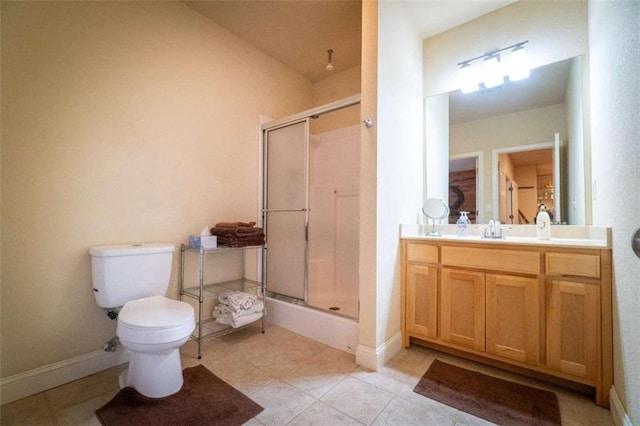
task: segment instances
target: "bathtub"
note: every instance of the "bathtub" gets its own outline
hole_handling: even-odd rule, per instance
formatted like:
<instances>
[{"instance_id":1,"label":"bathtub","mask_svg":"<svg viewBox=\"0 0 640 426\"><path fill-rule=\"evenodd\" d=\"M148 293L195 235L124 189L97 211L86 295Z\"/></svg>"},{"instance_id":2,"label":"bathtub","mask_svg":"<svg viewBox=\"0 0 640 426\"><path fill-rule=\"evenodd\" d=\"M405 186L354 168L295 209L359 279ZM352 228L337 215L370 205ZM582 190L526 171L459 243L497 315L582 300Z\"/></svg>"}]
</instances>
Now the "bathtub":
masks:
<instances>
[{"instance_id":1,"label":"bathtub","mask_svg":"<svg viewBox=\"0 0 640 426\"><path fill-rule=\"evenodd\" d=\"M266 321L311 339L351 354L355 354L359 337L359 326L357 321L302 305L279 299L267 297L266 302L267 312Z\"/></svg>"}]
</instances>

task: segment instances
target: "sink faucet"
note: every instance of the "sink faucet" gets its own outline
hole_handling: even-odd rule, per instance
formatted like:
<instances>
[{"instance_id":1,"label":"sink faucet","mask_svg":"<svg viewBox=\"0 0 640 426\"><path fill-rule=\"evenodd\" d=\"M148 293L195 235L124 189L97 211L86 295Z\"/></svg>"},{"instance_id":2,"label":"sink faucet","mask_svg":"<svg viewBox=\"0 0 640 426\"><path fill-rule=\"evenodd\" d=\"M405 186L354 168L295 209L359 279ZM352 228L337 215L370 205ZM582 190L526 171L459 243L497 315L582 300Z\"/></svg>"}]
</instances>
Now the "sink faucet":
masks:
<instances>
[{"instance_id":1,"label":"sink faucet","mask_svg":"<svg viewBox=\"0 0 640 426\"><path fill-rule=\"evenodd\" d=\"M495 220L490 220L489 225L483 229L482 236L483 239L505 239L505 235L504 230L501 226L500 222L498 220L494 221Z\"/></svg>"}]
</instances>

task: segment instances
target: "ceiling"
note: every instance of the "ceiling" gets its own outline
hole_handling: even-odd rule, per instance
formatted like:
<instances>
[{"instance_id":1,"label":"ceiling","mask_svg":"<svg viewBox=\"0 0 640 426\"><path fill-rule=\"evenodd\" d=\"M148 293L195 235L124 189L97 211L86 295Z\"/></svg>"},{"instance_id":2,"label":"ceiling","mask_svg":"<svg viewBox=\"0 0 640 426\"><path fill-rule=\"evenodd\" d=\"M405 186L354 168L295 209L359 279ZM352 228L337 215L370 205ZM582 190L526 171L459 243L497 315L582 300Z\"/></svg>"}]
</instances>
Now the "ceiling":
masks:
<instances>
[{"instance_id":1,"label":"ceiling","mask_svg":"<svg viewBox=\"0 0 640 426\"><path fill-rule=\"evenodd\" d=\"M304 75L309 80L314 82L330 75L326 68L328 58L327 49L333 49L334 74L356 66L360 64L361 38L361 1L310 1L220 0L218 1L185 1L186 4L236 35L282 63Z\"/></svg>"},{"instance_id":2,"label":"ceiling","mask_svg":"<svg viewBox=\"0 0 640 426\"><path fill-rule=\"evenodd\" d=\"M217 0L213 1L184 1L185 4L289 67L301 73L312 82L328 77L331 73L325 69L328 57L327 50L333 49L334 74L361 64L361 1L357 0ZM397 0L393 3L402 7L416 31L423 39L456 26L511 3L516 0L467 0L463 1Z\"/></svg>"},{"instance_id":3,"label":"ceiling","mask_svg":"<svg viewBox=\"0 0 640 426\"><path fill-rule=\"evenodd\" d=\"M182 1L187 5L270 56L305 76L309 81L314 82L359 65L361 61L361 16L362 2L358 0L217 0L213 1ZM563 102L569 68L568 61L555 67L549 66L532 71L530 79L507 84L500 90L461 96L460 92L451 95L450 122L456 123ZM383 0L391 1L402 9L418 35L424 39L457 26L512 3L517 0ZM535 154L511 154L516 164L528 164L542 161L539 156L544 156L544 162L548 161L549 151L542 151ZM327 49L333 49L333 72L326 71ZM516 103L516 100L526 100L526 104Z\"/></svg>"}]
</instances>

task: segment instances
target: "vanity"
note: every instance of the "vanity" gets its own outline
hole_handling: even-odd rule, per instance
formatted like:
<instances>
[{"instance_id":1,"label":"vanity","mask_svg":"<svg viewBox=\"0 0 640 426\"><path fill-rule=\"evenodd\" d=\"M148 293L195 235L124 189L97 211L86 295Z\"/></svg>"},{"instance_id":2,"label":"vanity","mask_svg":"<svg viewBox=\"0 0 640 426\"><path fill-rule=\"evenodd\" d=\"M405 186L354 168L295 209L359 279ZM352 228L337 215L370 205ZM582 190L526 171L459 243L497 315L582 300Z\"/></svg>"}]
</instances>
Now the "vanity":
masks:
<instances>
[{"instance_id":1,"label":"vanity","mask_svg":"<svg viewBox=\"0 0 640 426\"><path fill-rule=\"evenodd\" d=\"M455 225L439 225L440 236L429 236L422 225L401 225L402 324L403 346L407 348L414 343L564 385L595 391L596 404L607 407L613 378L612 354L611 235L610 228L588 226L553 226L551 240L535 239L535 225L507 226L505 239L483 239L481 225L472 226L467 237L455 237Z\"/></svg>"}]
</instances>

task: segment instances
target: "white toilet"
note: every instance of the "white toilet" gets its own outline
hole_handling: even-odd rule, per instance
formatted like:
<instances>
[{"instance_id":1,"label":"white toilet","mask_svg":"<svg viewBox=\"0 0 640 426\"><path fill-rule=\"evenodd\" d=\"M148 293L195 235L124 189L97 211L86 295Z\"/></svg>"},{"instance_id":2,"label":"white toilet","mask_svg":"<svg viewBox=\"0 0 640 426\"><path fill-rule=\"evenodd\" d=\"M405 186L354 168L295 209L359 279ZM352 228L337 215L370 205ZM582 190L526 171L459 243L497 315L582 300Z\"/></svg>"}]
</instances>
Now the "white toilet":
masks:
<instances>
[{"instance_id":1,"label":"white toilet","mask_svg":"<svg viewBox=\"0 0 640 426\"><path fill-rule=\"evenodd\" d=\"M129 368L120 375L120 387L131 386L146 397L157 398L168 396L180 390L183 384L183 377L179 349L190 337L195 327L194 310L190 304L164 297L169 286L174 246L170 244L134 244L122 245L98 246L90 248L93 289L98 306L105 308L121 308L117 318L117 335L121 343L130 353Z\"/></svg>"}]
</instances>

